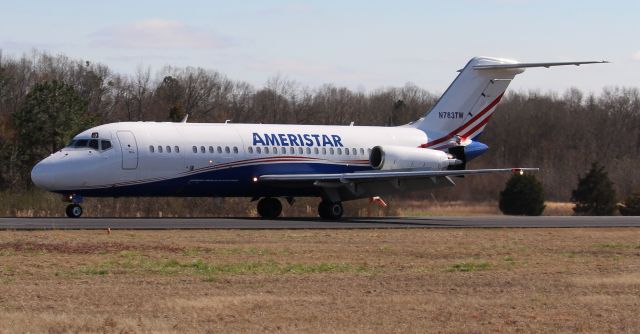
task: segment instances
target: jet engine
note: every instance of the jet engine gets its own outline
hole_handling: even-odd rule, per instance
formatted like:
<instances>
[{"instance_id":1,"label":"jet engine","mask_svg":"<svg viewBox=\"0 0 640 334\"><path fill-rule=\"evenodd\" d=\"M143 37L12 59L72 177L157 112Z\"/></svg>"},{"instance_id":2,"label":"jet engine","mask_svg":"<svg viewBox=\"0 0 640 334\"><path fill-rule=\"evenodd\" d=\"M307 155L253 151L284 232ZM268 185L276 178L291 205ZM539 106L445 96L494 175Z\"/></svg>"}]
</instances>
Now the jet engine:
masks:
<instances>
[{"instance_id":1,"label":"jet engine","mask_svg":"<svg viewBox=\"0 0 640 334\"><path fill-rule=\"evenodd\" d=\"M457 159L451 154L442 151L431 149L414 147L388 146L376 146L371 151L369 159L371 165L374 169L383 170L408 169L420 169L443 170L453 166L463 164L462 160Z\"/></svg>"}]
</instances>

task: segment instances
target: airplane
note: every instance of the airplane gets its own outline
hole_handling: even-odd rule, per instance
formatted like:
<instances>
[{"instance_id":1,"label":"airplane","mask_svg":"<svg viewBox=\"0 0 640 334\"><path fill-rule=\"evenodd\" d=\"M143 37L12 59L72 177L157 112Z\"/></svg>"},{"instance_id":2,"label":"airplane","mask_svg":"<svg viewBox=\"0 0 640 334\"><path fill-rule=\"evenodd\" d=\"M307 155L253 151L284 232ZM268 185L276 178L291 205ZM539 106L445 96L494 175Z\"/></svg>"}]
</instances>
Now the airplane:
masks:
<instances>
[{"instance_id":1,"label":"airplane","mask_svg":"<svg viewBox=\"0 0 640 334\"><path fill-rule=\"evenodd\" d=\"M492 173L519 173L538 170L533 168L466 169L467 163L486 152L489 146L476 140L485 128L512 79L527 68L606 63L602 61L523 63L506 59L487 57L473 57L464 67L431 109L422 118L405 125L392 127L337 125L198 123L177 122L117 122L93 127L75 136L67 146L45 158L33 167L30 177L36 186L61 195L67 202L66 215L71 218L81 217L83 210L80 205L85 197L167 196L178 197L248 197L257 202L257 212L262 218L272 219L282 215L281 197L291 205L296 197L319 197L318 214L322 219L339 220L345 212L341 202L398 193L455 186L452 177Z\"/></svg>"}]
</instances>

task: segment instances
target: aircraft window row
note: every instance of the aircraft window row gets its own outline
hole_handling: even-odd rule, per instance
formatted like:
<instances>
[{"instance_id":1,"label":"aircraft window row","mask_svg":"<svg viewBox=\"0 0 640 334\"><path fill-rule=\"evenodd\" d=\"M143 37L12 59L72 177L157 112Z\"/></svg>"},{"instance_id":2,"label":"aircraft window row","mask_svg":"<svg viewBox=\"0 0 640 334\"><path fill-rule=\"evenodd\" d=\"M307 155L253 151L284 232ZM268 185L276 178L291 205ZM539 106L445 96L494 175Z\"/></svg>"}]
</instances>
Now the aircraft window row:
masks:
<instances>
[{"instance_id":1,"label":"aircraft window row","mask_svg":"<svg viewBox=\"0 0 640 334\"><path fill-rule=\"evenodd\" d=\"M223 152L229 155L232 151L235 155L239 153L239 150L237 146L232 147L226 146L224 148L218 145L215 149L213 146L208 146L208 148L204 146L200 146L198 149L198 146L193 146L192 149L193 153L198 153L199 150L201 154L202 153L207 153L207 152L212 154L217 152L218 154L222 154Z\"/></svg>"},{"instance_id":2,"label":"aircraft window row","mask_svg":"<svg viewBox=\"0 0 640 334\"><path fill-rule=\"evenodd\" d=\"M106 151L112 147L111 140L87 139L76 139L78 140L73 140L65 147L70 148L83 148L87 147L95 150L102 151Z\"/></svg>"},{"instance_id":3,"label":"aircraft window row","mask_svg":"<svg viewBox=\"0 0 640 334\"><path fill-rule=\"evenodd\" d=\"M247 150L249 154L268 154L271 152L274 154L303 154L312 155L312 147L306 147L306 149L302 147L289 147L289 150L285 147L272 147L271 149L268 147L253 146L249 146ZM314 146L313 151L314 155L328 155L350 155L357 156L359 152L359 154L363 156L365 155L365 148L335 148L331 147L328 149L325 147L319 148ZM368 149L369 154L372 149Z\"/></svg>"},{"instance_id":4,"label":"aircraft window row","mask_svg":"<svg viewBox=\"0 0 640 334\"><path fill-rule=\"evenodd\" d=\"M172 147L168 145L163 148L163 146L159 145L157 147L157 152L159 153L163 153L164 150L167 153L172 153ZM149 147L149 151L152 153L156 152L156 148L154 145L150 145ZM173 152L178 153L180 152L179 146L174 146L173 148Z\"/></svg>"}]
</instances>

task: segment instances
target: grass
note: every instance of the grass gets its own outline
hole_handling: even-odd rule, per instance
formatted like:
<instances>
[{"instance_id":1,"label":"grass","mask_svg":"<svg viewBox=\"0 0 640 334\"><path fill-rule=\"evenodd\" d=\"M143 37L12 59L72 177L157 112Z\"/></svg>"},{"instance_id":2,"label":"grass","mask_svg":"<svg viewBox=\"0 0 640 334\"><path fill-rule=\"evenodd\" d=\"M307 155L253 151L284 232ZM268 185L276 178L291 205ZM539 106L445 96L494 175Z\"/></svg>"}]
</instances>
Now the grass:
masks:
<instances>
[{"instance_id":1,"label":"grass","mask_svg":"<svg viewBox=\"0 0 640 334\"><path fill-rule=\"evenodd\" d=\"M86 198L84 206L86 217L224 217L257 216L255 204L247 198L228 198L224 199L202 198ZM496 201L473 202L455 201L438 201L434 199L416 200L399 199L392 197L386 197L389 206L383 209L369 203L368 199L345 202L345 216L457 216L480 215L501 215ZM61 202L61 196L36 189L28 191L0 191L0 216L37 217L63 217L66 203ZM299 198L294 206L284 205L283 210L284 216L317 216L317 206L320 199L306 198ZM564 202L547 202L544 215L572 215L572 204Z\"/></svg>"},{"instance_id":2,"label":"grass","mask_svg":"<svg viewBox=\"0 0 640 334\"><path fill-rule=\"evenodd\" d=\"M209 276L232 275L244 275L267 274L271 275L294 274L339 273L350 272L367 273L372 270L365 264L356 265L345 263L280 263L273 261L241 261L230 263L212 263L199 259L188 261L181 261L174 259L155 259L144 256L126 256L126 260L115 260L103 262L95 265L87 265L79 268L79 273L90 275L105 275L109 274L120 275L136 274L143 275L151 274L172 275L202 275ZM74 274L69 272L70 276Z\"/></svg>"},{"instance_id":3,"label":"grass","mask_svg":"<svg viewBox=\"0 0 640 334\"><path fill-rule=\"evenodd\" d=\"M484 270L488 270L492 267L490 263L486 262L460 262L462 263L457 263L450 266L445 270L448 272L470 272Z\"/></svg>"},{"instance_id":4,"label":"grass","mask_svg":"<svg viewBox=\"0 0 640 334\"><path fill-rule=\"evenodd\" d=\"M0 332L64 333L71 332L183 333L228 332L369 332L510 333L533 332L635 332L640 326L637 310L640 300L639 230L610 228L586 229L466 229L299 231L132 231L66 231L0 232Z\"/></svg>"},{"instance_id":5,"label":"grass","mask_svg":"<svg viewBox=\"0 0 640 334\"><path fill-rule=\"evenodd\" d=\"M640 243L630 244L621 243L617 242L610 242L608 243L601 243L595 244L595 247L607 249L624 249L626 248L633 249L631 248L640 249Z\"/></svg>"}]
</instances>

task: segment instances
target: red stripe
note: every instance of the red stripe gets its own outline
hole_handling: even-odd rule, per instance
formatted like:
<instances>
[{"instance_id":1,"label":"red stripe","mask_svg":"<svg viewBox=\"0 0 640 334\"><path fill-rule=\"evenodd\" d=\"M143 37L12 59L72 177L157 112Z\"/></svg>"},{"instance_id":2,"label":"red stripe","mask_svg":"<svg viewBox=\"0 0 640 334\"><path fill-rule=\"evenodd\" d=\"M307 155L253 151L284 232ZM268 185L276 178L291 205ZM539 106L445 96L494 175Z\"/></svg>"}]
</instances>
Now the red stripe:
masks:
<instances>
[{"instance_id":1,"label":"red stripe","mask_svg":"<svg viewBox=\"0 0 640 334\"><path fill-rule=\"evenodd\" d=\"M492 115L488 115L483 121L479 123L470 130L463 135L462 136L463 138L467 138L474 132L480 128L486 125L490 119Z\"/></svg>"},{"instance_id":2,"label":"red stripe","mask_svg":"<svg viewBox=\"0 0 640 334\"><path fill-rule=\"evenodd\" d=\"M478 114L470 120L463 125L450 132L450 133L436 140L420 145L420 147L424 148L439 144L451 138L467 127L488 112L495 106L499 103L504 94L504 92L493 101ZM486 118L483 122L486 124Z\"/></svg>"}]
</instances>

